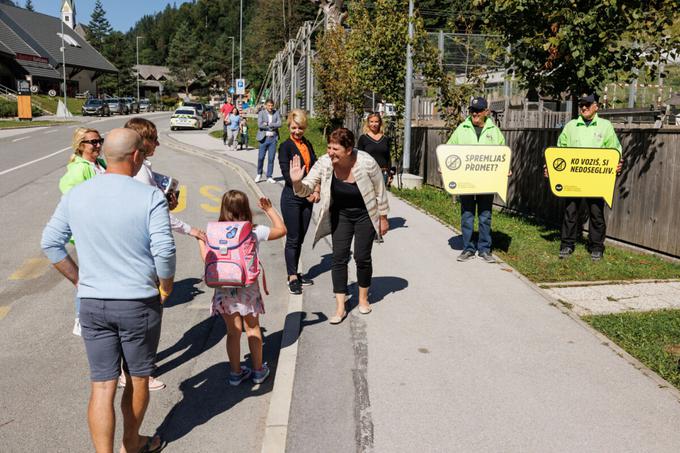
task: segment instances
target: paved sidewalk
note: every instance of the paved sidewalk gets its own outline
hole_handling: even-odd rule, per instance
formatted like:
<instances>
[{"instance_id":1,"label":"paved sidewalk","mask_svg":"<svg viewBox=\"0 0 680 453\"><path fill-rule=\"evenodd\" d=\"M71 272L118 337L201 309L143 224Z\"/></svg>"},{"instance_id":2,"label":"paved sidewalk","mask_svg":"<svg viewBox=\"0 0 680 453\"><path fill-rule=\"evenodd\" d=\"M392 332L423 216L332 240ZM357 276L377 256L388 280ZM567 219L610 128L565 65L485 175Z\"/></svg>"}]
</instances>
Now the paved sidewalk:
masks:
<instances>
[{"instance_id":1,"label":"paved sidewalk","mask_svg":"<svg viewBox=\"0 0 680 453\"><path fill-rule=\"evenodd\" d=\"M648 311L664 309L680 309L680 281L644 281L642 282L612 283L603 283L593 282L585 284L562 284L540 285L556 300L567 305L580 316L587 315L618 313L628 311Z\"/></svg>"}]
</instances>

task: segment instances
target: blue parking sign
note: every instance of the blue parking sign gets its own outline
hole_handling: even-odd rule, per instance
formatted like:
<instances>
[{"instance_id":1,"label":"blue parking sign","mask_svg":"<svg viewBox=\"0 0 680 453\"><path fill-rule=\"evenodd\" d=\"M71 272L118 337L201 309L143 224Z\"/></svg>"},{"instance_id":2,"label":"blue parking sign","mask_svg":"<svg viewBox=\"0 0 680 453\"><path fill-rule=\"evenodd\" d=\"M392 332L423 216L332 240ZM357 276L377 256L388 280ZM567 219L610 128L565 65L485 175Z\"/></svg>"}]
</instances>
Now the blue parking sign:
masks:
<instances>
[{"instance_id":1,"label":"blue parking sign","mask_svg":"<svg viewBox=\"0 0 680 453\"><path fill-rule=\"evenodd\" d=\"M237 79L236 82L236 94L240 95L244 95L245 93L245 88L246 82L245 84L245 79Z\"/></svg>"}]
</instances>

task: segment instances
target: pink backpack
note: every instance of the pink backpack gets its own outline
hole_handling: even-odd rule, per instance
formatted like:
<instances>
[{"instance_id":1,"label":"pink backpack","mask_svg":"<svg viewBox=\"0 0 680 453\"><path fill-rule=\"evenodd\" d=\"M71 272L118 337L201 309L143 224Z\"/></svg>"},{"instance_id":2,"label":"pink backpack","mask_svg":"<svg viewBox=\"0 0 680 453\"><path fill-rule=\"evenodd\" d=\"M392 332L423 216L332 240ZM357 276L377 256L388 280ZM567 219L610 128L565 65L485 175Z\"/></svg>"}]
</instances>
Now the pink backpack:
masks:
<instances>
[{"instance_id":1,"label":"pink backpack","mask_svg":"<svg viewBox=\"0 0 680 453\"><path fill-rule=\"evenodd\" d=\"M212 222L208 223L206 232L207 240L204 259L205 265L205 281L208 287L246 287L256 283L262 269L265 294L269 294L266 287L266 281L264 277L264 270L261 266L257 253L257 242L251 221L241 222Z\"/></svg>"}]
</instances>

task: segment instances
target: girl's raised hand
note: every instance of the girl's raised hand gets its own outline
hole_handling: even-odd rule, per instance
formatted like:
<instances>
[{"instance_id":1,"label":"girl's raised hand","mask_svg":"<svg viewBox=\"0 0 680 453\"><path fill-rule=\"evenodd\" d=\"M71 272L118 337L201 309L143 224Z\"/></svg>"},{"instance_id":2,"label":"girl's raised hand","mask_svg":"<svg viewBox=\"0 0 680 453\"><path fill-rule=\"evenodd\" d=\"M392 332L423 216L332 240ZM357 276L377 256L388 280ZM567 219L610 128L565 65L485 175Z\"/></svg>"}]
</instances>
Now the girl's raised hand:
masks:
<instances>
[{"instance_id":1,"label":"girl's raised hand","mask_svg":"<svg viewBox=\"0 0 680 453\"><path fill-rule=\"evenodd\" d=\"M258 204L259 208L263 210L263 211L267 211L268 209L272 208L272 205L271 200L265 197L261 197L260 199L259 197Z\"/></svg>"},{"instance_id":2,"label":"girl's raised hand","mask_svg":"<svg viewBox=\"0 0 680 453\"><path fill-rule=\"evenodd\" d=\"M295 183L301 181L304 175L304 171L301 163L300 156L295 155L290 162L290 171L289 175L292 182Z\"/></svg>"}]
</instances>

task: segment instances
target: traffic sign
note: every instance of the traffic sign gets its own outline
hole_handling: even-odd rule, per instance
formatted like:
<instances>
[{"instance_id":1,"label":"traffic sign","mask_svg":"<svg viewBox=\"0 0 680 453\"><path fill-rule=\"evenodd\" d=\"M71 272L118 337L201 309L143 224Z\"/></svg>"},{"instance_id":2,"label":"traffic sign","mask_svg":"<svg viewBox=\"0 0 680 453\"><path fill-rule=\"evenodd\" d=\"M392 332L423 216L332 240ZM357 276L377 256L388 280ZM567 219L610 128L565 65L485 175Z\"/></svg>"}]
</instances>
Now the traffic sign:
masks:
<instances>
[{"instance_id":1,"label":"traffic sign","mask_svg":"<svg viewBox=\"0 0 680 453\"><path fill-rule=\"evenodd\" d=\"M235 91L233 86L231 87L229 87L228 91L230 94L234 94L234 90Z\"/></svg>"},{"instance_id":2,"label":"traffic sign","mask_svg":"<svg viewBox=\"0 0 680 453\"><path fill-rule=\"evenodd\" d=\"M239 95L244 95L245 93L245 79L236 79L236 94Z\"/></svg>"}]
</instances>

